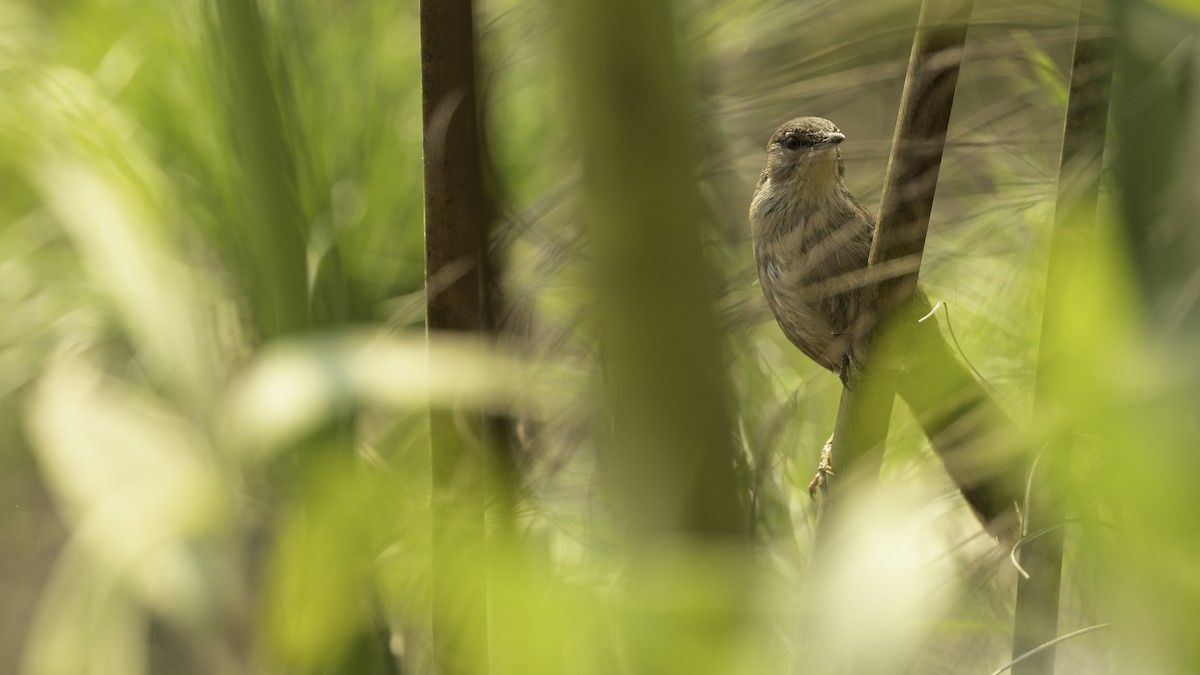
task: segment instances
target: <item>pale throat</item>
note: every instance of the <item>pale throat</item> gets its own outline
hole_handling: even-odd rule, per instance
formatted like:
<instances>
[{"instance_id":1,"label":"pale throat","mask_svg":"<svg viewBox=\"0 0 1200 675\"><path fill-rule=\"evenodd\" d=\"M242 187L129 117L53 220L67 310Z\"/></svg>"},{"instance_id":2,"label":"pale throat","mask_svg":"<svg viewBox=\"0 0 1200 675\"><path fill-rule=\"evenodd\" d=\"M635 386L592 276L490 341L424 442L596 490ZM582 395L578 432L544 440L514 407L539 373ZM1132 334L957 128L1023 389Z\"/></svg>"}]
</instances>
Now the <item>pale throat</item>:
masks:
<instances>
[{"instance_id":1,"label":"pale throat","mask_svg":"<svg viewBox=\"0 0 1200 675\"><path fill-rule=\"evenodd\" d=\"M750 211L753 228L757 235L778 235L801 224L811 216L825 212L830 201L840 201L841 193L838 187L841 182L836 154L828 153L810 159L789 171L770 171L765 174L753 198Z\"/></svg>"},{"instance_id":2,"label":"pale throat","mask_svg":"<svg viewBox=\"0 0 1200 675\"><path fill-rule=\"evenodd\" d=\"M802 200L811 204L822 201L829 198L841 181L838 165L838 158L834 151L826 151L812 157L794 172L791 178L789 188Z\"/></svg>"}]
</instances>

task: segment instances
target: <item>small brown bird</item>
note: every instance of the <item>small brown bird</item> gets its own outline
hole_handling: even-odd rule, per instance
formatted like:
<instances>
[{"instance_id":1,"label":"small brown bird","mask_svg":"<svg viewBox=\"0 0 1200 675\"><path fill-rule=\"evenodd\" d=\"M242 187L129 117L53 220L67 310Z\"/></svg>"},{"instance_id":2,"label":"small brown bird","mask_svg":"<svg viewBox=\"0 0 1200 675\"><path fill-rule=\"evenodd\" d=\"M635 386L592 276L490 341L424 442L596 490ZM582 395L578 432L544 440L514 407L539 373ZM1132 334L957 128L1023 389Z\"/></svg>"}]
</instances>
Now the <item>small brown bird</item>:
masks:
<instances>
[{"instance_id":1,"label":"small brown bird","mask_svg":"<svg viewBox=\"0 0 1200 675\"><path fill-rule=\"evenodd\" d=\"M845 379L855 364L856 347L880 317L867 267L876 219L849 191L844 182L845 168L839 145L847 138L831 121L815 117L801 117L785 123L773 135L749 211L757 273L768 304L785 336L811 359ZM912 331L897 391L909 405L947 470L978 517L995 532L1012 526L1015 505L1023 493L1024 467L1019 437L1011 421L948 347L934 322L923 322ZM919 289L914 303L920 315L929 312L929 302ZM821 470L829 468L824 457Z\"/></svg>"}]
</instances>

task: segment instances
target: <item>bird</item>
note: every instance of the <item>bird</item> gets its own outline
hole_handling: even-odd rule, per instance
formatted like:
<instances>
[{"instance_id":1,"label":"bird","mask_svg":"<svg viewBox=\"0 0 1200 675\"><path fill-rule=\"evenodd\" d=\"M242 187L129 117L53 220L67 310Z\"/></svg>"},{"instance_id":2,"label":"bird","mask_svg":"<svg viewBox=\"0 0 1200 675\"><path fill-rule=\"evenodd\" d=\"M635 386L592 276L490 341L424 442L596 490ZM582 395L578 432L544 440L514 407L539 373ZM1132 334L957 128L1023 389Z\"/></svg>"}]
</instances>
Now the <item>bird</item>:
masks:
<instances>
[{"instance_id":1,"label":"bird","mask_svg":"<svg viewBox=\"0 0 1200 675\"><path fill-rule=\"evenodd\" d=\"M778 127L767 144L765 161L748 212L759 284L775 320L791 343L817 364L839 375L845 387L875 323L883 318L868 263L876 225L875 216L847 189L841 145L847 138L833 122L819 117L797 117ZM1010 530L1017 521L1025 483L1025 455L1017 427L945 341L935 321L918 322L916 318L932 312L926 293L919 286L913 299L909 334L896 391L909 406L931 445L977 518L994 534ZM825 448L812 489L832 473L830 438Z\"/></svg>"}]
</instances>

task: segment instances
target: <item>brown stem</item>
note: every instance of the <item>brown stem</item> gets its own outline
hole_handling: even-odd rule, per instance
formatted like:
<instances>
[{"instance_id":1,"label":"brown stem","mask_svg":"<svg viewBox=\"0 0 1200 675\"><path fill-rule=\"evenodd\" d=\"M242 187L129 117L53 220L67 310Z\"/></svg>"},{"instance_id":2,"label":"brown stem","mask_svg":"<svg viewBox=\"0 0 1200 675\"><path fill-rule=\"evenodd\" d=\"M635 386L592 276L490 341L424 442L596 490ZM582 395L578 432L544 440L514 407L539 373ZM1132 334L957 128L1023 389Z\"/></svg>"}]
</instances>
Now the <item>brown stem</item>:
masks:
<instances>
[{"instance_id":1,"label":"brown stem","mask_svg":"<svg viewBox=\"0 0 1200 675\"><path fill-rule=\"evenodd\" d=\"M420 13L424 142L424 188L427 310L426 327L431 339L439 332L482 333L487 327L483 275L490 212L483 183L480 149L482 141L476 114L475 62L473 8L470 0L421 0ZM440 674L486 674L488 664L486 558L484 515L487 471L481 436L483 421L473 415L466 425L450 410L430 410L430 440L432 456L432 577L433 647ZM442 283L448 268L456 269L452 282Z\"/></svg>"},{"instance_id":2,"label":"brown stem","mask_svg":"<svg viewBox=\"0 0 1200 675\"><path fill-rule=\"evenodd\" d=\"M893 316L908 319L923 250L971 11L972 0L923 0L909 63L870 258L872 269L904 259L918 262L882 279L877 287L877 314L861 317L864 333L859 358L862 368L852 368L842 398L834 434L833 449L840 480L831 482L833 489L827 492L817 532L818 542L827 539L832 529L829 518L838 493L850 486L873 482L877 477L899 378L898 359L905 347L905 332L894 329L912 322L894 320Z\"/></svg>"}]
</instances>

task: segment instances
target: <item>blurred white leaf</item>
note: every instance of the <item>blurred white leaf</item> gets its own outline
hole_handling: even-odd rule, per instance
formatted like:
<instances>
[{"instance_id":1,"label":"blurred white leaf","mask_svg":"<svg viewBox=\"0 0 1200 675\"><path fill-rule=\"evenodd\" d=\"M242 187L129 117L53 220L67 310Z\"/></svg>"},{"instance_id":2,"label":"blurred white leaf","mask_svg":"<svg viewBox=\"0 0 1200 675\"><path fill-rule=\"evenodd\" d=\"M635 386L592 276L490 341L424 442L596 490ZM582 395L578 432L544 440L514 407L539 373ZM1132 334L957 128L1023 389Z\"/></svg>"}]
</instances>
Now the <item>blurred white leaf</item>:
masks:
<instances>
[{"instance_id":1,"label":"blurred white leaf","mask_svg":"<svg viewBox=\"0 0 1200 675\"><path fill-rule=\"evenodd\" d=\"M251 453L270 453L316 429L333 412L355 404L402 411L432 405L496 412L537 408L544 411L562 405L569 374L566 368L530 363L505 350L482 341L448 335L437 335L428 345L423 334L400 336L354 332L333 336L303 340L292 340L266 348L228 394L227 427L231 445Z\"/></svg>"},{"instance_id":2,"label":"blurred white leaf","mask_svg":"<svg viewBox=\"0 0 1200 675\"><path fill-rule=\"evenodd\" d=\"M874 488L874 493L838 505L843 510L840 525L811 588L808 604L820 617L809 627L816 632L808 636L823 649L821 672L903 673L921 646L921 639L944 612L951 596L954 560L947 554L952 548L935 526L936 511L914 486L886 484ZM869 636L869 648L864 648L865 637Z\"/></svg>"},{"instance_id":3,"label":"blurred white leaf","mask_svg":"<svg viewBox=\"0 0 1200 675\"><path fill-rule=\"evenodd\" d=\"M141 675L147 671L146 621L143 615L128 597L112 570L91 564L87 552L77 546L70 546L62 555L42 596L37 614L31 626L23 657L22 675Z\"/></svg>"},{"instance_id":4,"label":"blurred white leaf","mask_svg":"<svg viewBox=\"0 0 1200 675\"><path fill-rule=\"evenodd\" d=\"M29 409L28 426L46 481L73 526L72 545L101 569L128 584L141 600L166 614L186 619L205 614L215 599L207 588L205 565L197 560L192 541L221 532L230 514L229 499L210 460L213 454L188 424L145 398L105 382L99 372L80 357L63 357L44 374Z\"/></svg>"}]
</instances>

